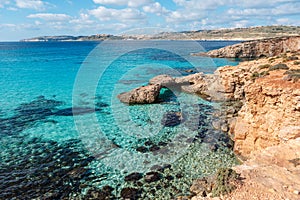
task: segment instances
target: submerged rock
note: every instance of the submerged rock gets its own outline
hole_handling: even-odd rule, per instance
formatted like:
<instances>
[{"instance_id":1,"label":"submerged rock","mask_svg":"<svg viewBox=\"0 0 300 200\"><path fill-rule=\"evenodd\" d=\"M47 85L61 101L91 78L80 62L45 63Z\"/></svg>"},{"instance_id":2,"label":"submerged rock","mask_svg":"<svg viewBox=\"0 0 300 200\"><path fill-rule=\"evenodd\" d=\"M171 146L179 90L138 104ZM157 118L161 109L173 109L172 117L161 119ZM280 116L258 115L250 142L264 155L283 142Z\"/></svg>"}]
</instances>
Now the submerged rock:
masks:
<instances>
[{"instance_id":1,"label":"submerged rock","mask_svg":"<svg viewBox=\"0 0 300 200\"><path fill-rule=\"evenodd\" d=\"M161 86L161 85L156 84L158 85L150 85L144 86L131 90L132 91L122 93L117 96L121 102L129 104L140 104L155 103L158 98L160 92Z\"/></svg>"},{"instance_id":2,"label":"submerged rock","mask_svg":"<svg viewBox=\"0 0 300 200\"><path fill-rule=\"evenodd\" d=\"M179 125L182 122L183 118L182 113L180 112L176 112L172 111L172 112L165 113L161 122L162 125L167 127L171 127Z\"/></svg>"},{"instance_id":3,"label":"submerged rock","mask_svg":"<svg viewBox=\"0 0 300 200\"><path fill-rule=\"evenodd\" d=\"M141 191L139 189L135 188L123 188L121 192L121 196L123 199L127 199L134 200L139 198L141 193Z\"/></svg>"},{"instance_id":4,"label":"submerged rock","mask_svg":"<svg viewBox=\"0 0 300 200\"><path fill-rule=\"evenodd\" d=\"M142 178L143 177L141 173L135 172L133 173L132 173L128 175L123 179L126 181L136 181Z\"/></svg>"},{"instance_id":5,"label":"submerged rock","mask_svg":"<svg viewBox=\"0 0 300 200\"><path fill-rule=\"evenodd\" d=\"M144 178L147 183L148 181L148 183L157 181L161 179L161 174L157 172L150 172L146 173L146 174Z\"/></svg>"}]
</instances>

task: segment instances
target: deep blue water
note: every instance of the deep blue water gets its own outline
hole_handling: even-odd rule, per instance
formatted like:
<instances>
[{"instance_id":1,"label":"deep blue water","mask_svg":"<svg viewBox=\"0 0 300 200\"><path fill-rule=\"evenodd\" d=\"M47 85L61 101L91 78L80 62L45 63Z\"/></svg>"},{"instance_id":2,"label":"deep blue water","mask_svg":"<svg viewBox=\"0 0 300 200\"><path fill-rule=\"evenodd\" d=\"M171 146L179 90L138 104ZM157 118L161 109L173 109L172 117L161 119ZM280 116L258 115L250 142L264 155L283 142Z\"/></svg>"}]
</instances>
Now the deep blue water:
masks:
<instances>
[{"instance_id":1,"label":"deep blue water","mask_svg":"<svg viewBox=\"0 0 300 200\"><path fill-rule=\"evenodd\" d=\"M72 42L0 43L0 187L0 199L31 199L35 198L48 199L101 199L101 195L108 196L112 199L118 199L128 191L142 199L169 199L177 195L187 194L190 182L195 178L211 174L219 167L233 165L235 161L234 155L228 146L229 141L225 134L211 129L212 111L217 109L217 105L206 101L196 96L166 89L161 91L162 103L130 106L120 103L116 96L120 93L145 84L153 77L160 74L169 74L175 76L189 75L186 70L192 69L196 72L212 73L217 67L227 65L237 65L234 61L191 56L191 53L219 48L236 42L215 41L211 42L181 41L107 41L103 42ZM174 113L183 113L184 120L169 126L167 121L174 120ZM145 173L155 173L157 180L150 181L145 178ZM139 173L133 182L124 177L134 172Z\"/></svg>"}]
</instances>

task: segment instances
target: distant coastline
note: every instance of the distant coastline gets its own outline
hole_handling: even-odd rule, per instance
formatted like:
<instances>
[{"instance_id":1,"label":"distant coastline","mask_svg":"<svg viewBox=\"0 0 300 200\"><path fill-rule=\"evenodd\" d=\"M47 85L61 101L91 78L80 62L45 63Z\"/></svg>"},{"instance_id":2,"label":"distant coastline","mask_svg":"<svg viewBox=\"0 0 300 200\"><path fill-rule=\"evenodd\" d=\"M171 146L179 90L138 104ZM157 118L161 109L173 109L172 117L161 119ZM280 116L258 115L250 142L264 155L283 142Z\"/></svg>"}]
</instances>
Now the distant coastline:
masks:
<instances>
[{"instance_id":1,"label":"distant coastline","mask_svg":"<svg viewBox=\"0 0 300 200\"><path fill-rule=\"evenodd\" d=\"M299 35L300 31L300 26L261 26L259 27L241 28L210 30L185 31L179 32L163 32L156 34L150 35L146 34L126 35L99 34L87 36L72 36L68 35L54 36L43 36L25 39L21 40L23 42L35 42L70 41L93 41L116 40L202 40L213 41L222 40L235 41L233 40L242 41L253 40L286 36L295 36Z\"/></svg>"}]
</instances>

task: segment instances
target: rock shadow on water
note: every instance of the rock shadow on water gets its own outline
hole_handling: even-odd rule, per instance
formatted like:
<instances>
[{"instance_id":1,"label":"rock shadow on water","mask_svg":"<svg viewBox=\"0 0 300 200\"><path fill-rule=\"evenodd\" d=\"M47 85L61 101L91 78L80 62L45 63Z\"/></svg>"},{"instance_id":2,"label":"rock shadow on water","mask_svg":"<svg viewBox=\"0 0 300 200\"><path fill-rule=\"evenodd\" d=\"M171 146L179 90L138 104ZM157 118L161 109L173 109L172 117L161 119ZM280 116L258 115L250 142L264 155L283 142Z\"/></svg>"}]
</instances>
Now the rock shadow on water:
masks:
<instances>
[{"instance_id":1,"label":"rock shadow on water","mask_svg":"<svg viewBox=\"0 0 300 200\"><path fill-rule=\"evenodd\" d=\"M47 118L51 116L68 116L83 115L102 111L101 107L107 107L108 105L102 102L96 101L96 108L86 107L72 107L60 109L56 108L65 104L64 102L51 99L47 99L43 96L40 96L28 103L23 103L13 111L16 113L11 117L7 118L0 118L0 134L10 135L19 133L34 126L37 122L47 122Z\"/></svg>"},{"instance_id":2,"label":"rock shadow on water","mask_svg":"<svg viewBox=\"0 0 300 200\"><path fill-rule=\"evenodd\" d=\"M99 111L101 111L101 109L97 108L93 109L95 108L83 107L75 107L71 108L68 108L62 109L58 111L53 113L56 116L72 116L88 114L93 113Z\"/></svg>"}]
</instances>

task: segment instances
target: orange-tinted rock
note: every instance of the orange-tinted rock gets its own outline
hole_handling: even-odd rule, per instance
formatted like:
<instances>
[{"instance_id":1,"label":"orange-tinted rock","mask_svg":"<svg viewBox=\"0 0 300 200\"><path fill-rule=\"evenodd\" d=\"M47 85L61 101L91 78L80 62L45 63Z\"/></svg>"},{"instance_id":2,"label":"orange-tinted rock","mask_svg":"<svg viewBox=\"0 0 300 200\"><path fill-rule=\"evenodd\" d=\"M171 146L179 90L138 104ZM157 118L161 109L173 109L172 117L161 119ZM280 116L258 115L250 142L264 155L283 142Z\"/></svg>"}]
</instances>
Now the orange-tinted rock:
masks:
<instances>
[{"instance_id":1,"label":"orange-tinted rock","mask_svg":"<svg viewBox=\"0 0 300 200\"><path fill-rule=\"evenodd\" d=\"M300 100L300 82L293 83L282 79L283 73L282 71L277 71L264 78L257 79L254 83L245 87L245 102L239 113L239 115L235 124L234 132L235 138L235 152L244 156L248 156L252 151L266 148L267 147L277 145L286 141L300 137L300 112L299 108Z\"/></svg>"}]
</instances>

